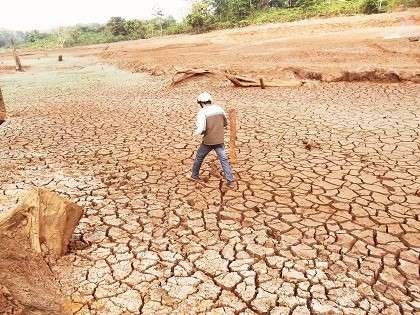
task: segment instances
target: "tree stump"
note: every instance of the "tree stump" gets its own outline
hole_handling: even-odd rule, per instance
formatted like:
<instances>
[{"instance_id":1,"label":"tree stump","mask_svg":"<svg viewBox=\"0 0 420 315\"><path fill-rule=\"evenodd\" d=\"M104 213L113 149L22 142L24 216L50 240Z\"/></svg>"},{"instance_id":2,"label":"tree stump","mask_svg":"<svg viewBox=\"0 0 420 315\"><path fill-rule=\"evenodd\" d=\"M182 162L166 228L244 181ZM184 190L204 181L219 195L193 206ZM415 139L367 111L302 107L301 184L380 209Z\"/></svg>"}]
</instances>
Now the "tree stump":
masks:
<instances>
[{"instance_id":1,"label":"tree stump","mask_svg":"<svg viewBox=\"0 0 420 315\"><path fill-rule=\"evenodd\" d=\"M0 89L0 126L6 119L6 109L3 98L1 88Z\"/></svg>"},{"instance_id":2,"label":"tree stump","mask_svg":"<svg viewBox=\"0 0 420 315\"><path fill-rule=\"evenodd\" d=\"M21 233L26 234L29 238L32 249L38 253L43 252L46 246L48 252L57 256L61 256L67 253L70 240L75 229L83 213L83 208L51 191L39 188L32 188L22 201L17 205L15 209L0 217L0 232L17 233Z\"/></svg>"},{"instance_id":3,"label":"tree stump","mask_svg":"<svg viewBox=\"0 0 420 315\"><path fill-rule=\"evenodd\" d=\"M59 63L61 61L63 61L63 59L62 55L59 55L58 58Z\"/></svg>"}]
</instances>

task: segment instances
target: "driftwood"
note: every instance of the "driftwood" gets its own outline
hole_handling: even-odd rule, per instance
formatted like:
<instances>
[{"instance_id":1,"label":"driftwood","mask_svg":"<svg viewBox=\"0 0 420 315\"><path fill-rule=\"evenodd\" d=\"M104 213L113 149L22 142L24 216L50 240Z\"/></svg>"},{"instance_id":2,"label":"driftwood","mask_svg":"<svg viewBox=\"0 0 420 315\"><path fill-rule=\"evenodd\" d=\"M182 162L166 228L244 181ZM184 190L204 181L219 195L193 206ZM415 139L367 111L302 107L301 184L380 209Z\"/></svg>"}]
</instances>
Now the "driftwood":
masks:
<instances>
[{"instance_id":1,"label":"driftwood","mask_svg":"<svg viewBox=\"0 0 420 315\"><path fill-rule=\"evenodd\" d=\"M170 87L173 87L178 83L191 77L197 75L212 74L212 72L208 70L204 69L191 68L187 69L183 69L175 68L176 72L173 77ZM182 74L180 77L176 77L181 74Z\"/></svg>"},{"instance_id":2,"label":"driftwood","mask_svg":"<svg viewBox=\"0 0 420 315\"><path fill-rule=\"evenodd\" d=\"M1 88L0 89L0 126L6 119L6 109L3 98Z\"/></svg>"},{"instance_id":3,"label":"driftwood","mask_svg":"<svg viewBox=\"0 0 420 315\"><path fill-rule=\"evenodd\" d=\"M243 76L235 75L229 73L225 73L226 77L237 87L259 87L263 88L268 87L295 87L302 86L303 82L300 80L281 80L265 81L261 78L257 80Z\"/></svg>"},{"instance_id":4,"label":"driftwood","mask_svg":"<svg viewBox=\"0 0 420 315\"><path fill-rule=\"evenodd\" d=\"M45 247L49 253L59 256L66 254L68 250L68 246L73 233L83 213L83 208L73 203L51 191L45 189L33 188L28 193L22 201L17 205L15 209L7 213L0 217L0 232L7 233L22 233L28 236L32 248L35 252L40 253L44 251Z\"/></svg>"}]
</instances>

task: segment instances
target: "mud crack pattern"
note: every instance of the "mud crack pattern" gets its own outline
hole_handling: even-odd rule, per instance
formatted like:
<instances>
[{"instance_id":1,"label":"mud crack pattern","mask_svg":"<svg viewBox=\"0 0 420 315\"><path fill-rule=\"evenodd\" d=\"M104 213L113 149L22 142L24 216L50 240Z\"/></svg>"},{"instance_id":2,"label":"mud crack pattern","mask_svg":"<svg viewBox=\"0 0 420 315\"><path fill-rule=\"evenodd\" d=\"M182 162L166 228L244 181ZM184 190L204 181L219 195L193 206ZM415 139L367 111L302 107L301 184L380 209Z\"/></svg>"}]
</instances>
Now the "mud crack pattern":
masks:
<instances>
[{"instance_id":1,"label":"mud crack pattern","mask_svg":"<svg viewBox=\"0 0 420 315\"><path fill-rule=\"evenodd\" d=\"M238 115L237 163L233 165L238 188L225 190L220 184L223 179L215 154L204 161L200 183L187 181L198 139L192 136L197 108L194 101L198 92L209 90L209 80L192 81L168 91L160 81L146 75L124 72L89 59L70 58L60 69L47 57L33 61L37 73L4 76L3 94L11 115L0 128L1 212L10 209L30 186L48 187L85 207L85 214L76 230L69 254L51 266L72 302L68 307L75 314L294 314L417 314L420 307L419 256L420 164L420 108L417 84L389 84L345 83L322 84L297 88L241 89L215 83L210 88L215 100L227 109L236 108Z\"/></svg>"}]
</instances>

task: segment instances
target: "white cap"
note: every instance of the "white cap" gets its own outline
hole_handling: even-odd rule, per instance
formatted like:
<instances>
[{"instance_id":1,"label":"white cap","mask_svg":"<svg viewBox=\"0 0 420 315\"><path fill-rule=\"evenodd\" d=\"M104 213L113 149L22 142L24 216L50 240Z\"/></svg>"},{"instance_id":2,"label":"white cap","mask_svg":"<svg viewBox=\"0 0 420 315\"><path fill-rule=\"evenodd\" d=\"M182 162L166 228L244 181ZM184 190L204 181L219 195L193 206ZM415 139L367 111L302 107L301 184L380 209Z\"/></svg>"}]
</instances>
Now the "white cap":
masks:
<instances>
[{"instance_id":1,"label":"white cap","mask_svg":"<svg viewBox=\"0 0 420 315\"><path fill-rule=\"evenodd\" d=\"M209 93L205 92L204 92L200 94L199 95L197 99L197 102L201 102L205 103L206 102L210 102L211 100L211 95Z\"/></svg>"}]
</instances>

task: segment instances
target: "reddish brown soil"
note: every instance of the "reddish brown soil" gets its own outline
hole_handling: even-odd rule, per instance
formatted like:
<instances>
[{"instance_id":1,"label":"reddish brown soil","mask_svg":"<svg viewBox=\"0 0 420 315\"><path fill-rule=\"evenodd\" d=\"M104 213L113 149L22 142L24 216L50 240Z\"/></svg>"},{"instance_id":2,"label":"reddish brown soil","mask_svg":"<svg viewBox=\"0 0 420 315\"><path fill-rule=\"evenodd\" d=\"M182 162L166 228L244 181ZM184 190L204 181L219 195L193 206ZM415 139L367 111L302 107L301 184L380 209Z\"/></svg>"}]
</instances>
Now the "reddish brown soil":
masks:
<instances>
[{"instance_id":1,"label":"reddish brown soil","mask_svg":"<svg viewBox=\"0 0 420 315\"><path fill-rule=\"evenodd\" d=\"M81 54L99 54L102 59L133 71L150 71L154 73L173 73L175 68L201 68L220 73L227 71L235 73L278 78L294 76L304 79L315 79L323 81L352 81L363 80L382 81L419 80L419 42L411 42L408 38L419 36L420 15L418 10L379 15L343 17L310 20L281 24L269 24L188 36L182 35L112 44L108 46L100 46L84 48Z\"/></svg>"},{"instance_id":2,"label":"reddish brown soil","mask_svg":"<svg viewBox=\"0 0 420 315\"><path fill-rule=\"evenodd\" d=\"M156 75L171 77L175 72L175 68L202 68L213 72L213 80L217 81L222 80L224 71L255 77L263 76L268 79L296 78L305 80L334 81L377 81L388 82L407 81L420 82L420 62L419 41L410 41L409 38L419 36L420 15L418 10L388 14L367 16L342 17L330 19L319 19L283 24L273 24L219 31L198 35L180 35L152 39L75 48L62 50L66 59L66 54L77 54L81 56L98 56L106 63L111 63L134 72L150 72ZM57 267L54 262L50 262L50 268L42 257L31 254L24 240L3 236L0 245L0 314L65 314L60 308L63 303L60 293L60 282L55 278L50 269L51 265ZM13 66L0 62L0 74L10 74L13 70ZM26 55L43 56L43 51L27 51ZM0 54L0 60L5 60L11 56L10 52ZM17 171L11 168L7 172Z\"/></svg>"},{"instance_id":3,"label":"reddish brown soil","mask_svg":"<svg viewBox=\"0 0 420 315\"><path fill-rule=\"evenodd\" d=\"M60 285L46 262L47 258L43 257L32 252L27 239L18 235L13 235L1 234L0 251L0 314L62 314L62 306L65 302L60 290Z\"/></svg>"}]
</instances>

